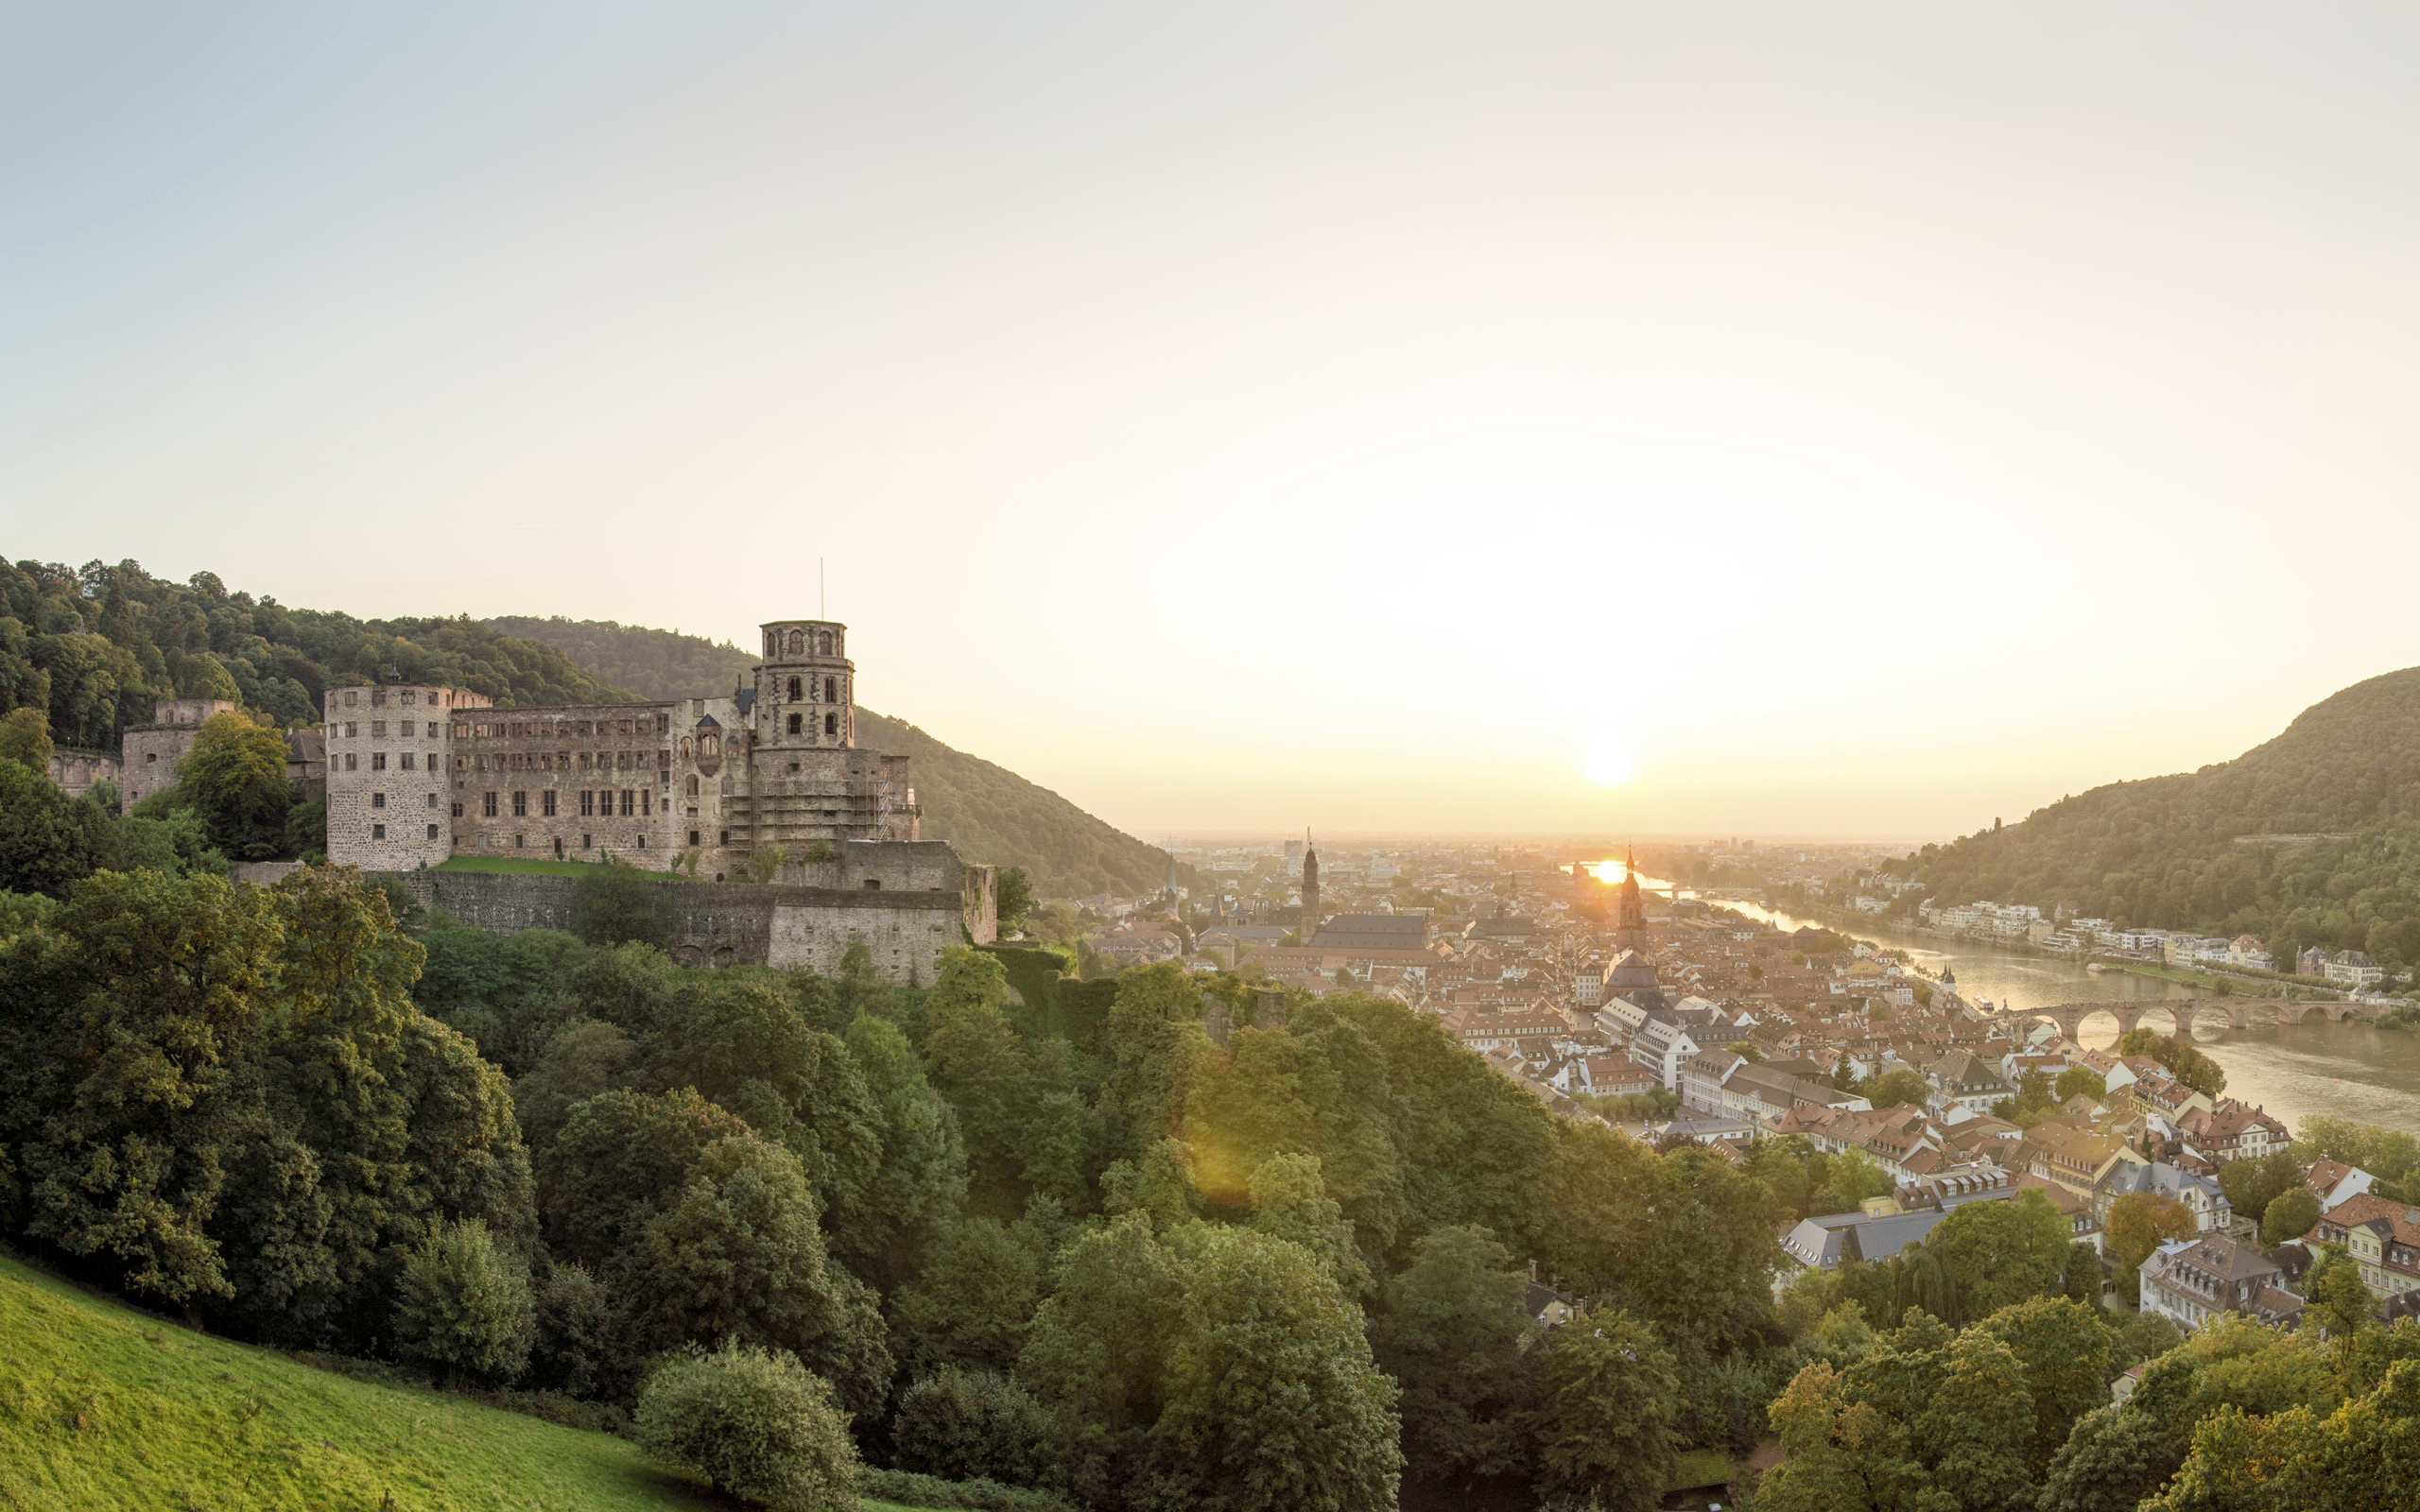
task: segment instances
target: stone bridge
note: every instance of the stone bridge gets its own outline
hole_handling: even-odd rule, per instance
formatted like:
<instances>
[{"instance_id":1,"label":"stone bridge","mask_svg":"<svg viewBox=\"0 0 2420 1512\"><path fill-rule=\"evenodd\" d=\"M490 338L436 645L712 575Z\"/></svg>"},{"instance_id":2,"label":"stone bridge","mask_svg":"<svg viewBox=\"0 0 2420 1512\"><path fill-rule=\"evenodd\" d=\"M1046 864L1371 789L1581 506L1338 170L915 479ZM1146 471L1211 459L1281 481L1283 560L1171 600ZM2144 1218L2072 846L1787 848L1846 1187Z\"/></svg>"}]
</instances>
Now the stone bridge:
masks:
<instances>
[{"instance_id":1,"label":"stone bridge","mask_svg":"<svg viewBox=\"0 0 2420 1512\"><path fill-rule=\"evenodd\" d=\"M2324 1015L2330 1022L2375 1020L2383 1010L2380 1005L2336 1000L2296 1000L2236 997L2183 999L2146 999L2073 1003L2001 1011L1988 1017L2015 1025L2038 1022L2055 1026L2066 1039L2077 1040L2083 1020L2095 1013L2108 1013L2117 1020L2121 1033L2131 1031L2150 1018L2152 1027L2189 1040L2195 1022L2205 1014L2223 1015L2231 1027L2245 1028L2267 1018L2285 1024L2298 1023L2313 1013Z\"/></svg>"}]
</instances>

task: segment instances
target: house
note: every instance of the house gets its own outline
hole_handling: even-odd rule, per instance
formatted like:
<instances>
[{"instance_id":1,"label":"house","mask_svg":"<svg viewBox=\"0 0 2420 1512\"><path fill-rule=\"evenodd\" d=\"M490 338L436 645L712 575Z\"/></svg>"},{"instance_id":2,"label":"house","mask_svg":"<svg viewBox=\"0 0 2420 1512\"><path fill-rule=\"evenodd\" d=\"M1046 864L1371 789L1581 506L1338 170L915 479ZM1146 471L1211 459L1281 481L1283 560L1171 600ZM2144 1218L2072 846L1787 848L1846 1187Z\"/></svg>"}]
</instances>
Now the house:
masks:
<instances>
[{"instance_id":1,"label":"house","mask_svg":"<svg viewBox=\"0 0 2420 1512\"><path fill-rule=\"evenodd\" d=\"M1646 1020L1629 1041L1632 1057L1654 1075L1660 1084L1668 1090L1678 1092L1681 1064L1700 1053L1700 1047L1685 1029L1661 1011Z\"/></svg>"},{"instance_id":2,"label":"house","mask_svg":"<svg viewBox=\"0 0 2420 1512\"><path fill-rule=\"evenodd\" d=\"M1995 1104L2014 1094L2014 1090L1990 1062L1963 1050L1953 1051L1931 1063L1925 1071L1926 1080L1934 1090L1933 1106L1944 1109L1954 1108L1972 1114L1988 1113Z\"/></svg>"},{"instance_id":3,"label":"house","mask_svg":"<svg viewBox=\"0 0 2420 1512\"><path fill-rule=\"evenodd\" d=\"M2282 1270L2252 1245L2221 1235L2205 1235L2198 1239L2166 1243L2139 1266L2141 1310L2167 1317L2187 1332L2226 1314L2256 1314L2256 1303L2265 1301L2273 1314L2287 1297L2298 1313L2300 1299L2282 1290ZM2281 1296L2264 1297L2272 1290Z\"/></svg>"},{"instance_id":4,"label":"house","mask_svg":"<svg viewBox=\"0 0 2420 1512\"><path fill-rule=\"evenodd\" d=\"M2340 1161L2321 1158L2303 1168L2302 1180L2319 1198L2323 1212L2332 1210L2349 1198L2368 1192L2375 1178L2370 1173Z\"/></svg>"},{"instance_id":5,"label":"house","mask_svg":"<svg viewBox=\"0 0 2420 1512\"><path fill-rule=\"evenodd\" d=\"M2328 955L2321 973L2332 984L2353 990L2366 989L2378 984L2384 977L2384 971L2364 951L2349 950Z\"/></svg>"},{"instance_id":6,"label":"house","mask_svg":"<svg viewBox=\"0 0 2420 1512\"><path fill-rule=\"evenodd\" d=\"M2305 1238L2307 1243L2331 1244L2344 1247L2360 1266L2363 1280L2374 1295L2385 1300L2420 1287L2420 1210L2364 1191L2328 1210Z\"/></svg>"},{"instance_id":7,"label":"house","mask_svg":"<svg viewBox=\"0 0 2420 1512\"><path fill-rule=\"evenodd\" d=\"M1923 1209L1875 1216L1860 1211L1810 1217L1795 1225L1780 1241L1785 1254L1798 1270L1836 1270L1844 1261L1879 1262L1895 1256L1910 1246L1919 1245L1946 1215L1946 1209Z\"/></svg>"},{"instance_id":8,"label":"house","mask_svg":"<svg viewBox=\"0 0 2420 1512\"><path fill-rule=\"evenodd\" d=\"M1649 1071L1625 1056L1606 1052L1575 1057L1564 1064L1555 1075L1553 1084L1566 1094L1602 1097L1639 1095L1656 1088L1657 1084Z\"/></svg>"},{"instance_id":9,"label":"house","mask_svg":"<svg viewBox=\"0 0 2420 1512\"><path fill-rule=\"evenodd\" d=\"M2105 1221L2110 1207L2118 1197L2136 1193L2172 1199L2192 1215L2198 1231L2204 1234L2223 1232L2233 1224L2233 1208L2219 1182L2211 1177L2168 1161L2146 1161L2128 1149L2105 1171L2096 1184L2093 1195L2097 1214Z\"/></svg>"},{"instance_id":10,"label":"house","mask_svg":"<svg viewBox=\"0 0 2420 1512\"><path fill-rule=\"evenodd\" d=\"M2261 1108L2232 1098L2221 1098L2211 1108L2187 1108L2172 1121L2182 1140L2197 1154L2220 1165L2242 1159L2256 1159L2285 1149L2291 1141L2283 1124Z\"/></svg>"},{"instance_id":11,"label":"house","mask_svg":"<svg viewBox=\"0 0 2420 1512\"><path fill-rule=\"evenodd\" d=\"M2258 938L2248 934L2237 936L2229 942L2226 956L2226 964L2233 968L2266 971L2274 970L2275 964L2274 958Z\"/></svg>"}]
</instances>

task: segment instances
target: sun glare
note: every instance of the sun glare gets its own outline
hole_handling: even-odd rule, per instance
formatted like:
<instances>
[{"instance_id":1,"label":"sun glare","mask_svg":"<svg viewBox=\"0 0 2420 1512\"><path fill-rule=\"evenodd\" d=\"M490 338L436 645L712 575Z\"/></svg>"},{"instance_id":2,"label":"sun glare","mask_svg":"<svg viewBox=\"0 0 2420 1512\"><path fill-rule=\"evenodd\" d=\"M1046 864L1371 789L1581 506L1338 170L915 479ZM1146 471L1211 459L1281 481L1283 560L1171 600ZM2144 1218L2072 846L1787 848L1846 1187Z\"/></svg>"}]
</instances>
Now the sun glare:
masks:
<instances>
[{"instance_id":1,"label":"sun glare","mask_svg":"<svg viewBox=\"0 0 2420 1512\"><path fill-rule=\"evenodd\" d=\"M1617 737L1599 735L1591 742L1583 761L1583 772L1589 782L1599 786L1614 787L1628 783L1634 775L1635 764L1634 755L1628 744Z\"/></svg>"}]
</instances>

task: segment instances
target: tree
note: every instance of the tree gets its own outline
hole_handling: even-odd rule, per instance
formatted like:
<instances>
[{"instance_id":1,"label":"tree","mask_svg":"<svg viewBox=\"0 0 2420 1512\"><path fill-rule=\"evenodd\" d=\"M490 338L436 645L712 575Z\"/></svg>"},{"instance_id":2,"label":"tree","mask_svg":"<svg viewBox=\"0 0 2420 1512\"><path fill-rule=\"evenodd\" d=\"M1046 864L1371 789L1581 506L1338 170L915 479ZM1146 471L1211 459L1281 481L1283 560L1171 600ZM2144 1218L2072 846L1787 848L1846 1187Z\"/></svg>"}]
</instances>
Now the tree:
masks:
<instances>
[{"instance_id":1,"label":"tree","mask_svg":"<svg viewBox=\"0 0 2420 1512\"><path fill-rule=\"evenodd\" d=\"M1528 1418L1535 1468L1533 1487L1543 1506L1553 1510L1603 1508L1607 1512L1650 1512L1661 1504L1679 1446L1674 1431L1679 1387L1672 1355L1660 1345L1655 1331L1613 1309L1586 1314L1553 1336L1541 1353L1534 1399Z\"/></svg>"},{"instance_id":2,"label":"tree","mask_svg":"<svg viewBox=\"0 0 2420 1512\"><path fill-rule=\"evenodd\" d=\"M2322 1212L2318 1196L2307 1187L2299 1185L2278 1194L2263 1211L2260 1222L2261 1243L2273 1246L2308 1233L2317 1223Z\"/></svg>"},{"instance_id":3,"label":"tree","mask_svg":"<svg viewBox=\"0 0 2420 1512\"><path fill-rule=\"evenodd\" d=\"M1876 1108L1903 1106L1920 1108L1926 1106L1931 1090L1923 1074L1911 1068L1900 1067L1876 1077L1865 1089L1866 1099Z\"/></svg>"},{"instance_id":4,"label":"tree","mask_svg":"<svg viewBox=\"0 0 2420 1512\"><path fill-rule=\"evenodd\" d=\"M1041 1404L1019 1385L996 1374L948 1367L916 1382L903 1393L891 1428L893 1439L908 1467L950 1480L985 1479L1016 1486L1046 1484L1051 1473L1049 1420Z\"/></svg>"},{"instance_id":5,"label":"tree","mask_svg":"<svg viewBox=\"0 0 2420 1512\"><path fill-rule=\"evenodd\" d=\"M858 1458L832 1388L787 1353L728 1342L712 1354L674 1358L650 1375L640 1394L634 1418L635 1436L648 1453L700 1471L718 1489L780 1512L854 1512Z\"/></svg>"},{"instance_id":6,"label":"tree","mask_svg":"<svg viewBox=\"0 0 2420 1512\"><path fill-rule=\"evenodd\" d=\"M2088 1066L2075 1064L2061 1072L2052 1086L2056 1100L2064 1104L2080 1095L2097 1102L2105 1098L2107 1094L2105 1080L2100 1074Z\"/></svg>"},{"instance_id":7,"label":"tree","mask_svg":"<svg viewBox=\"0 0 2420 1512\"><path fill-rule=\"evenodd\" d=\"M579 877L575 884L571 907L572 933L590 944L611 946L632 941L668 952L674 941L678 925L677 911L669 892L631 865L610 857Z\"/></svg>"},{"instance_id":8,"label":"tree","mask_svg":"<svg viewBox=\"0 0 2420 1512\"><path fill-rule=\"evenodd\" d=\"M2352 1336L2376 1318L2376 1303L2362 1279L2359 1263L2342 1249L2327 1247L2305 1278L2305 1295L2308 1300L2307 1319L2318 1322L2333 1337Z\"/></svg>"},{"instance_id":9,"label":"tree","mask_svg":"<svg viewBox=\"0 0 2420 1512\"><path fill-rule=\"evenodd\" d=\"M509 1383L525 1370L533 1339L535 1317L527 1266L515 1256L499 1248L483 1222L475 1218L442 1224L406 1260L399 1281L394 1314L395 1336L403 1355L458 1382L464 1378Z\"/></svg>"},{"instance_id":10,"label":"tree","mask_svg":"<svg viewBox=\"0 0 2420 1512\"><path fill-rule=\"evenodd\" d=\"M998 1220L962 1217L931 1257L924 1273L891 1297L907 1340L911 1362L925 1373L950 1366L1001 1374L1013 1367L1043 1296L1042 1260L1029 1244Z\"/></svg>"},{"instance_id":11,"label":"tree","mask_svg":"<svg viewBox=\"0 0 2420 1512\"><path fill-rule=\"evenodd\" d=\"M2280 1194L2302 1184L2302 1170L2312 1157L2286 1151L2261 1157L2231 1161L2221 1166L2218 1174L2219 1182L2233 1211L2247 1217L2262 1214Z\"/></svg>"},{"instance_id":12,"label":"tree","mask_svg":"<svg viewBox=\"0 0 2420 1512\"><path fill-rule=\"evenodd\" d=\"M2111 1332L2098 1304L2063 1297L2039 1297L1996 1311L1977 1326L1981 1333L2005 1345L2016 1359L2032 1403L2033 1440L2026 1457L2029 1473L2039 1478L2080 1418L2107 1400Z\"/></svg>"},{"instance_id":13,"label":"tree","mask_svg":"<svg viewBox=\"0 0 2420 1512\"><path fill-rule=\"evenodd\" d=\"M2173 1198L2140 1192L2122 1194L2111 1204L2106 1221L2106 1242L2112 1261L2121 1275L2133 1274L2164 1243L2191 1238L2199 1229L2191 1213Z\"/></svg>"},{"instance_id":14,"label":"tree","mask_svg":"<svg viewBox=\"0 0 2420 1512\"><path fill-rule=\"evenodd\" d=\"M2216 1062L2184 1040L2140 1027L2122 1033L2115 1049L2119 1056L2145 1055L2159 1062L2186 1085L2215 1099L2223 1091L2226 1082L2224 1071Z\"/></svg>"},{"instance_id":15,"label":"tree","mask_svg":"<svg viewBox=\"0 0 2420 1512\"><path fill-rule=\"evenodd\" d=\"M2072 1237L2067 1219L2039 1192L2030 1191L2008 1202L1970 1203L1957 1208L1935 1228L1923 1246L1925 1253L1938 1258L1946 1268L1960 1304L1949 1322L1984 1317L2002 1307L2060 1292Z\"/></svg>"},{"instance_id":16,"label":"tree","mask_svg":"<svg viewBox=\"0 0 2420 1512\"><path fill-rule=\"evenodd\" d=\"M0 761L16 761L37 773L45 773L55 748L49 734L47 717L42 709L30 707L13 709L0 723Z\"/></svg>"},{"instance_id":17,"label":"tree","mask_svg":"<svg viewBox=\"0 0 2420 1512\"><path fill-rule=\"evenodd\" d=\"M1539 1332L1525 1304L1528 1280L1487 1229L1459 1225L1434 1231L1414 1246L1410 1265L1388 1280L1370 1330L1376 1362L1399 1383L1405 1452L1410 1468L1427 1477L1504 1473L1518 1463L1530 1383L1525 1356Z\"/></svg>"},{"instance_id":18,"label":"tree","mask_svg":"<svg viewBox=\"0 0 2420 1512\"><path fill-rule=\"evenodd\" d=\"M97 807L72 799L36 766L0 757L0 891L65 897L69 885L91 874L107 843L107 819Z\"/></svg>"},{"instance_id":19,"label":"tree","mask_svg":"<svg viewBox=\"0 0 2420 1512\"><path fill-rule=\"evenodd\" d=\"M1036 1314L1014 1376L1049 1408L1058 1426L1055 1452L1072 1492L1090 1504L1107 1503L1133 1480L1147 1435L1158 1417L1167 1392L1161 1374L1178 1324L1181 1280L1177 1259L1162 1246L1146 1215L1129 1212L1075 1240L1059 1258L1049 1296Z\"/></svg>"},{"instance_id":20,"label":"tree","mask_svg":"<svg viewBox=\"0 0 2420 1512\"><path fill-rule=\"evenodd\" d=\"M288 813L297 798L285 774L287 750L285 735L240 713L221 713L204 720L187 755L178 764L176 799L199 813L214 848L239 860L269 859L282 853Z\"/></svg>"},{"instance_id":21,"label":"tree","mask_svg":"<svg viewBox=\"0 0 2420 1512\"><path fill-rule=\"evenodd\" d=\"M1164 1405L1152 1427L1133 1499L1139 1506L1170 1512L1200 1507L1223 1512L1380 1512L1395 1505L1401 1458L1394 1385L1373 1362L1359 1312L1312 1256L1295 1245L1246 1230L1195 1225L1173 1237L1184 1282L1170 1349L1163 1365Z\"/></svg>"},{"instance_id":22,"label":"tree","mask_svg":"<svg viewBox=\"0 0 2420 1512\"><path fill-rule=\"evenodd\" d=\"M997 876L996 919L998 928L1004 932L1015 932L1023 927L1033 908L1035 901L1032 888L1025 868L1012 866L1002 868Z\"/></svg>"}]
</instances>

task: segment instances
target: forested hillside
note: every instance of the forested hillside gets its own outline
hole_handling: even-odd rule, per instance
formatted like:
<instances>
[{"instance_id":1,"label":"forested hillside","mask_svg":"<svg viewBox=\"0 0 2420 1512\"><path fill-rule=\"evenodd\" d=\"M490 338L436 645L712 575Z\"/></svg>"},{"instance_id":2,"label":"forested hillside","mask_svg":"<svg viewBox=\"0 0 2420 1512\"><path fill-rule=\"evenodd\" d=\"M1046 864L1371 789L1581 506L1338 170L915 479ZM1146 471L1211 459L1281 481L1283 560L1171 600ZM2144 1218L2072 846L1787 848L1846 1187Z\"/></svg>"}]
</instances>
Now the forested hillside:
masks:
<instances>
[{"instance_id":1,"label":"forested hillside","mask_svg":"<svg viewBox=\"0 0 2420 1512\"><path fill-rule=\"evenodd\" d=\"M925 811L925 833L950 842L967 861L1021 866L1040 895L1082 896L1098 891L1138 895L1163 883L1170 861L1166 852L1120 832L1056 794L988 761L953 748L911 724L859 707L858 740L867 747L913 758L911 774ZM652 699L729 692L758 660L747 650L691 635L605 622L509 617L483 622L493 630L543 643L572 657L595 675Z\"/></svg>"},{"instance_id":2,"label":"forested hillside","mask_svg":"<svg viewBox=\"0 0 2420 1512\"><path fill-rule=\"evenodd\" d=\"M320 694L326 685L392 674L408 680L450 683L516 705L616 700L626 696L550 646L511 637L467 619L360 620L339 612L289 609L269 598L229 590L212 574L200 573L182 584L152 576L132 560L71 569L62 564L0 560L0 713L27 705L45 711L52 738L61 745L114 750L125 728L150 720L156 699L174 696L229 698L287 726L316 721Z\"/></svg>"},{"instance_id":3,"label":"forested hillside","mask_svg":"<svg viewBox=\"0 0 2420 1512\"><path fill-rule=\"evenodd\" d=\"M2048 806L2021 822L1924 850L1912 858L1914 873L1945 902L1987 898L2049 908L2062 902L2135 926L2260 935L2282 956L2309 944L2365 949L2392 966L2420 960L2420 667L2392 673L2351 686L2306 711L2279 736L2232 761L2189 773L2107 785Z\"/></svg>"}]
</instances>

